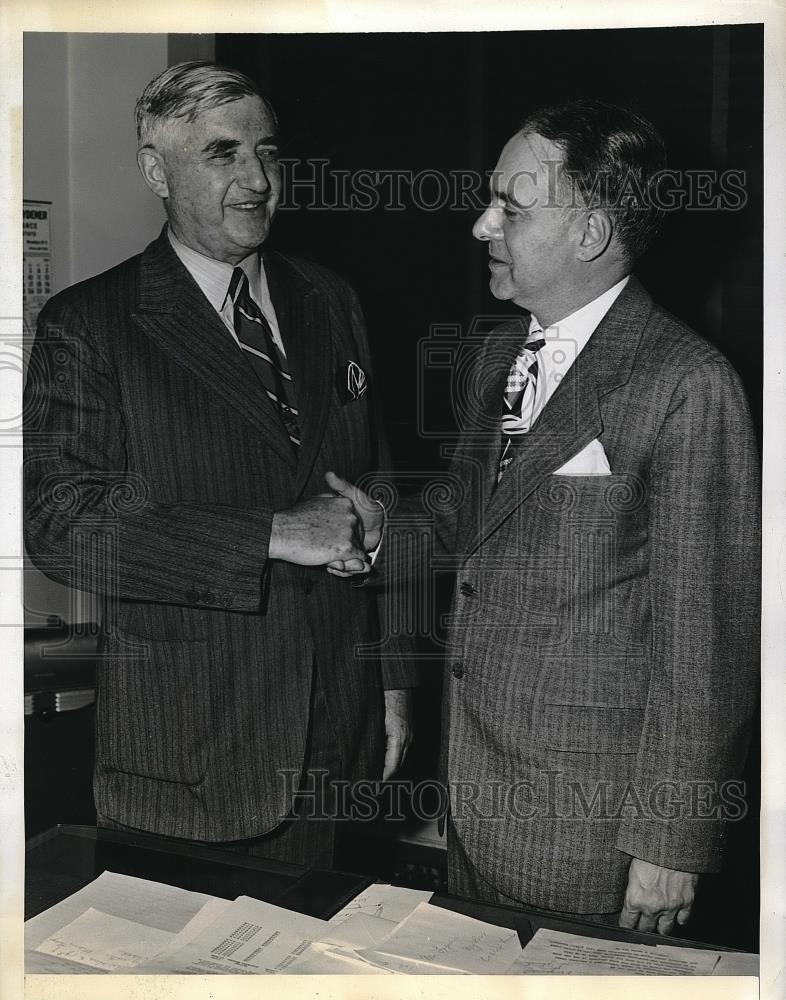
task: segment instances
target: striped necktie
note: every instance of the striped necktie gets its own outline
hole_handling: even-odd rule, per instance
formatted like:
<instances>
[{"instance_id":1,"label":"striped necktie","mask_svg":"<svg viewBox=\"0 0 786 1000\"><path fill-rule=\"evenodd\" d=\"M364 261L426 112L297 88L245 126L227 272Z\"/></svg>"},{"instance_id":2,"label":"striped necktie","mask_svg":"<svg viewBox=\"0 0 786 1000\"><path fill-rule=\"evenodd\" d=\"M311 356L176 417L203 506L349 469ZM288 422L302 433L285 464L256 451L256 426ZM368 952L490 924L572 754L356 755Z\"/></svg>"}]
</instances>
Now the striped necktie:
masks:
<instances>
[{"instance_id":1,"label":"striped necktie","mask_svg":"<svg viewBox=\"0 0 786 1000\"><path fill-rule=\"evenodd\" d=\"M531 426L536 393L539 366L537 354L545 344L542 328L536 327L531 330L525 343L512 365L509 372L504 397L505 411L502 417L502 449L500 457L497 478L498 483L504 472L515 458L516 448Z\"/></svg>"},{"instance_id":2,"label":"striped necktie","mask_svg":"<svg viewBox=\"0 0 786 1000\"><path fill-rule=\"evenodd\" d=\"M265 391L275 407L295 449L300 446L300 433L292 377L289 372L285 355L276 344L269 324L255 301L251 298L247 276L240 266L233 270L228 293L234 304L234 328L240 345L248 361L260 380Z\"/></svg>"}]
</instances>

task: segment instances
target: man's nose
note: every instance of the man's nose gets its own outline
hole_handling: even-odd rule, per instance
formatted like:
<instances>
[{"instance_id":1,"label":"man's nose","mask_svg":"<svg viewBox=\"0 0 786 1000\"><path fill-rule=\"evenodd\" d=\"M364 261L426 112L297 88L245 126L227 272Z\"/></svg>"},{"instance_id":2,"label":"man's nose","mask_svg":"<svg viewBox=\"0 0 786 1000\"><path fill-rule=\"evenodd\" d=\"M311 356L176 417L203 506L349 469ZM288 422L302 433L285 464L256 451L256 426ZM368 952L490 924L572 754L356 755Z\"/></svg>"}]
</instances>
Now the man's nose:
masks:
<instances>
[{"instance_id":1,"label":"man's nose","mask_svg":"<svg viewBox=\"0 0 786 1000\"><path fill-rule=\"evenodd\" d=\"M486 241L501 238L501 210L495 207L489 206L478 219L473 226L472 233L476 239Z\"/></svg>"},{"instance_id":2,"label":"man's nose","mask_svg":"<svg viewBox=\"0 0 786 1000\"><path fill-rule=\"evenodd\" d=\"M246 157L242 162L237 180L240 186L258 193L263 193L270 189L271 183L269 172L274 168L272 164L265 162L255 155Z\"/></svg>"}]
</instances>

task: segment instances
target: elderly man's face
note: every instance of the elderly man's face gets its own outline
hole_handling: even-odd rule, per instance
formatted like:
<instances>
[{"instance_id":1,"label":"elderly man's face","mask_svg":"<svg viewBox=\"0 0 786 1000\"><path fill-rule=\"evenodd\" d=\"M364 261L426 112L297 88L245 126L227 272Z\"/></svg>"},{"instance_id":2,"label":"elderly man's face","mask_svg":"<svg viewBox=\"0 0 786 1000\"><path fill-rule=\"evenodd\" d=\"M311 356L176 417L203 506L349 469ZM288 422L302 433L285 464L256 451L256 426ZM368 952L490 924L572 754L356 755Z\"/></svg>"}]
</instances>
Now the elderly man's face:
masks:
<instances>
[{"instance_id":1,"label":"elderly man's face","mask_svg":"<svg viewBox=\"0 0 786 1000\"><path fill-rule=\"evenodd\" d=\"M557 146L537 134L524 136L517 134L504 147L492 178L490 204L473 228L473 236L489 243L490 290L496 298L513 302L531 311L543 322L549 322L549 316L563 297L563 292L575 279L575 212L563 205L562 187L555 183L563 153Z\"/></svg>"},{"instance_id":2,"label":"elderly man's face","mask_svg":"<svg viewBox=\"0 0 786 1000\"><path fill-rule=\"evenodd\" d=\"M236 265L267 238L280 195L281 181L274 122L263 101L255 96L247 96L202 113L191 123L176 121L170 125L161 149L167 188L167 214L176 236L187 246L214 259Z\"/></svg>"}]
</instances>

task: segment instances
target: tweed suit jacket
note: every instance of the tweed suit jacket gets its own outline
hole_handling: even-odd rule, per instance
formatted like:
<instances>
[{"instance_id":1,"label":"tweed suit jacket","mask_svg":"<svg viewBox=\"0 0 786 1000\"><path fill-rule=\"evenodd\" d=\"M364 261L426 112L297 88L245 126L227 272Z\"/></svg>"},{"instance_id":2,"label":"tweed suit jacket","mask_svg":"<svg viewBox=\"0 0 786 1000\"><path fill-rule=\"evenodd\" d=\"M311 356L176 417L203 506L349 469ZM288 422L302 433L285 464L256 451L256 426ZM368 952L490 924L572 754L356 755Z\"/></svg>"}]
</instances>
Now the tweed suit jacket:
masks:
<instances>
[{"instance_id":1,"label":"tweed suit jacket","mask_svg":"<svg viewBox=\"0 0 786 1000\"><path fill-rule=\"evenodd\" d=\"M330 721L347 778L380 777L384 747L382 690L412 684L412 667L389 659L385 665L357 654L356 647L377 640L381 625L374 597L323 571L266 559L273 512L323 491L326 469L355 479L377 468L381 445L374 427L374 388L357 398L341 396L336 385L350 360L370 374L370 359L360 310L349 285L326 268L265 251L265 270L297 390L303 444L295 457L279 418L219 317L175 255L164 232L140 255L51 299L42 312L28 375L26 445L26 544L33 561L53 579L107 596L98 680L95 792L98 811L123 824L171 836L227 841L264 834L286 814L303 764L314 660L323 679Z\"/></svg>"},{"instance_id":2,"label":"tweed suit jacket","mask_svg":"<svg viewBox=\"0 0 786 1000\"><path fill-rule=\"evenodd\" d=\"M758 455L740 380L719 352L654 303L636 279L632 277L519 447L516 459L496 486L501 408L506 373L526 334L526 322L505 323L491 334L475 374L476 415L470 415L451 470L463 496L440 526L443 545L461 559L450 624L444 705L444 751L453 820L466 852L481 874L502 892L536 906L574 912L609 912L621 908L631 856L683 871L718 871L728 822L741 814L740 789L721 784L740 777L745 758L757 688L760 556ZM611 476L562 476L555 471L597 437L609 458Z\"/></svg>"}]
</instances>

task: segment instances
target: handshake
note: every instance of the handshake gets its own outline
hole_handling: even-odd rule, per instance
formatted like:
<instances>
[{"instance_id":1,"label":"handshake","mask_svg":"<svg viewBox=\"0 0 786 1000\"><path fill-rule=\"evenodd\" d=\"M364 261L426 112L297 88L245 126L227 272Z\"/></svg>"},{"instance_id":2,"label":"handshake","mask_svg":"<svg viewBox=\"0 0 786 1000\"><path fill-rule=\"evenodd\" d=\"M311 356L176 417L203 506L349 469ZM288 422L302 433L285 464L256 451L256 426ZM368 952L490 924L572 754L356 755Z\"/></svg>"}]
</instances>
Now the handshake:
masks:
<instances>
[{"instance_id":1,"label":"handshake","mask_svg":"<svg viewBox=\"0 0 786 1000\"><path fill-rule=\"evenodd\" d=\"M288 509L275 512L273 517L268 557L306 566L324 566L331 575L346 577L369 572L371 567L370 553L378 546L384 523L384 508L364 492L331 472L327 472L325 479L330 491L305 500Z\"/></svg>"}]
</instances>

